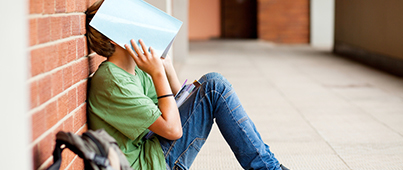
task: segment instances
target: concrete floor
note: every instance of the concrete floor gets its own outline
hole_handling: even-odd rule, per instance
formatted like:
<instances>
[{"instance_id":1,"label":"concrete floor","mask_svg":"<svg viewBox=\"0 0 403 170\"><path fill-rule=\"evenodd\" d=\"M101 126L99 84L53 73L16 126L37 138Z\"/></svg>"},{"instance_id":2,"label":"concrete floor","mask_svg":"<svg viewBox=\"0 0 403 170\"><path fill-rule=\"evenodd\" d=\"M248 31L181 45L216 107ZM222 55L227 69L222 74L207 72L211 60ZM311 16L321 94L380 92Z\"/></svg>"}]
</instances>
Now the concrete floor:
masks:
<instances>
[{"instance_id":1,"label":"concrete floor","mask_svg":"<svg viewBox=\"0 0 403 170\"><path fill-rule=\"evenodd\" d=\"M177 70L181 80L188 79L193 80L208 72L220 72L232 83L246 110L251 118L255 123L263 139L271 148L281 163L294 170L389 170L403 169L403 79L399 78L332 54L328 50L312 48L306 45L276 45L260 41L218 41L191 42L189 58L183 63L178 64ZM242 169L216 127L215 125L210 136L190 169L197 170L216 169L225 170Z\"/></svg>"}]
</instances>

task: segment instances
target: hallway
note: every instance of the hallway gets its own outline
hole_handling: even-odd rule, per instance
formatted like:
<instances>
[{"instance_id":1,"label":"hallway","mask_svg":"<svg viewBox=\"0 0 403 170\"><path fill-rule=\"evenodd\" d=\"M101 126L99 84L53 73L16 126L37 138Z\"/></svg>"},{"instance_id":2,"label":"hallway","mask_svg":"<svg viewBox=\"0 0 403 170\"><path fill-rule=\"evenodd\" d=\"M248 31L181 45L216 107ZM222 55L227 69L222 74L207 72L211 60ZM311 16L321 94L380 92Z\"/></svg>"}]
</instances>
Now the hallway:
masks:
<instances>
[{"instance_id":1,"label":"hallway","mask_svg":"<svg viewBox=\"0 0 403 170\"><path fill-rule=\"evenodd\" d=\"M271 148L281 163L294 170L356 170L403 169L403 79L388 74L368 67L344 58L331 54L329 50L315 49L307 45L279 45L261 41L250 40L242 41L216 40L210 41L191 42L189 56L184 63L177 64L177 70L180 81L197 79L204 74L210 72L218 72L222 74L232 83L246 110L258 129L263 139ZM225 170L242 169L221 136L217 126L214 126L209 138L190 169L196 170L215 169Z\"/></svg>"}]
</instances>

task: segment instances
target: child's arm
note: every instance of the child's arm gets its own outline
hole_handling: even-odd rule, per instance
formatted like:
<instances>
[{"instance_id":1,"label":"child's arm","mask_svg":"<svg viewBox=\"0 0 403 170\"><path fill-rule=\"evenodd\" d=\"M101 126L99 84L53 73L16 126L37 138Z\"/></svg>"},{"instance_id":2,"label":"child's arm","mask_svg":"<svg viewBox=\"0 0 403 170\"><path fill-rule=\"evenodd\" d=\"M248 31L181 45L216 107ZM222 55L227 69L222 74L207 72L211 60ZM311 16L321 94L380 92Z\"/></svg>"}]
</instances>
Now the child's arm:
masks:
<instances>
[{"instance_id":1,"label":"child's arm","mask_svg":"<svg viewBox=\"0 0 403 170\"><path fill-rule=\"evenodd\" d=\"M158 99L158 105L160 110L162 114L149 128L153 132L165 138L170 140L174 140L179 139L182 135L182 129L181 122L178 109L174 97L168 94L173 94L172 93L164 67L160 58L155 56L154 51L151 47L149 53L145 45L142 40L139 40L142 50L143 48L144 53L141 51L134 40L131 40L131 43L136 53L132 49L129 45L125 45L127 52L132 56L136 63L139 68L147 73L151 76L156 90L157 96L164 96L168 95L167 97L163 97Z\"/></svg>"},{"instance_id":2,"label":"child's arm","mask_svg":"<svg viewBox=\"0 0 403 170\"><path fill-rule=\"evenodd\" d=\"M168 54L165 59L162 59L165 70L165 71L167 75L168 80L173 93L175 95L177 94L181 87L181 85L178 78L174 67L173 66L172 60L170 56Z\"/></svg>"}]
</instances>

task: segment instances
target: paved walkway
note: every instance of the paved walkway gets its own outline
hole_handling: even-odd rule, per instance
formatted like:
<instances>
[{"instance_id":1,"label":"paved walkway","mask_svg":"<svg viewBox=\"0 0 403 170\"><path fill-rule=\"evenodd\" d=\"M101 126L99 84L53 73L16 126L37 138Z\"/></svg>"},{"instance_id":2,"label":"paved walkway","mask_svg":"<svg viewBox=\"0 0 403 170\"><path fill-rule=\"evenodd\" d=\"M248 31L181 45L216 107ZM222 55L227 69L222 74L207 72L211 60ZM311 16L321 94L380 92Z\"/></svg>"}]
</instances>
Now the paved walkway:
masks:
<instances>
[{"instance_id":1,"label":"paved walkway","mask_svg":"<svg viewBox=\"0 0 403 170\"><path fill-rule=\"evenodd\" d=\"M178 73L181 80L188 79L197 79L205 73L214 71L222 73L232 83L246 110L260 132L263 139L271 148L281 163L294 170L389 170L403 170L403 79L382 72L340 57L336 56L325 50L314 49L306 45L293 45L289 46L277 45L259 41L218 41L192 42L190 46L190 55L185 63L179 64ZM215 125L205 145L201 150L191 169L196 170L210 170L214 169L227 170L242 169L221 136Z\"/></svg>"}]
</instances>

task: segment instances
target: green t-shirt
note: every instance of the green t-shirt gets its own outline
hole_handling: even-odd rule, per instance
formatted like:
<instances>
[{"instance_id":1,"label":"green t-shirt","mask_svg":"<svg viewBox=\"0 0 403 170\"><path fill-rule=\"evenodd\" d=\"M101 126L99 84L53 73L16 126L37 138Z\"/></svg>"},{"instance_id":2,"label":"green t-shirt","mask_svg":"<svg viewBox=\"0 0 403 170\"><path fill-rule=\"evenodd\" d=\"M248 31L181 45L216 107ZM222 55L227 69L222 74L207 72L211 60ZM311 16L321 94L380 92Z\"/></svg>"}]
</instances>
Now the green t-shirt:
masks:
<instances>
[{"instance_id":1,"label":"green t-shirt","mask_svg":"<svg viewBox=\"0 0 403 170\"><path fill-rule=\"evenodd\" d=\"M147 140L142 139L149 132L148 127L155 122L161 113L157 105L158 100L156 95L155 88L150 77L144 72L137 68L135 69L136 75L132 75L110 62L106 61L101 64L91 80L91 84L88 97L88 121L90 129L105 129L111 136L115 138L120 148L126 156L133 169L166 169L165 159L158 138L154 136Z\"/></svg>"}]
</instances>

